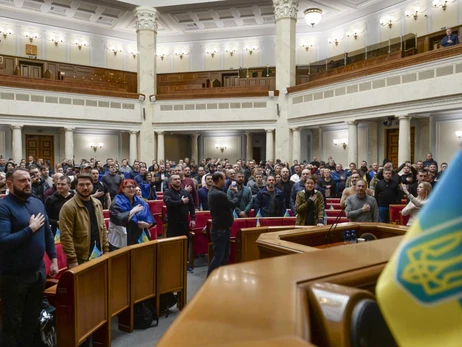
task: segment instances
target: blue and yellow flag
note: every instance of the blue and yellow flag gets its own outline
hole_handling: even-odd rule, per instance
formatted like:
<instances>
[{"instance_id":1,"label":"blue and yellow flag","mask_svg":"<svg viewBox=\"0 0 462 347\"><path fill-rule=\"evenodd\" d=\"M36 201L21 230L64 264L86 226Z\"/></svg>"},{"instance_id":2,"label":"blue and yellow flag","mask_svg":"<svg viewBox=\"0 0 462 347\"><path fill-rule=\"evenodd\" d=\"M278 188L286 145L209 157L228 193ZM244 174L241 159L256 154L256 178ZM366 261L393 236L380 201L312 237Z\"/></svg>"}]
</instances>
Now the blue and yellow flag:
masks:
<instances>
[{"instance_id":1,"label":"blue and yellow flag","mask_svg":"<svg viewBox=\"0 0 462 347\"><path fill-rule=\"evenodd\" d=\"M462 182L459 174L462 170L462 151L459 151L434 191L430 193L429 201L421 211L382 273L376 287L377 299L382 312L389 327L399 345L404 347L411 346L462 346Z\"/></svg>"},{"instance_id":2,"label":"blue and yellow flag","mask_svg":"<svg viewBox=\"0 0 462 347\"><path fill-rule=\"evenodd\" d=\"M234 219L240 218L239 217L237 213L236 210L233 210L233 215Z\"/></svg>"},{"instance_id":3,"label":"blue and yellow flag","mask_svg":"<svg viewBox=\"0 0 462 347\"><path fill-rule=\"evenodd\" d=\"M258 219L262 217L260 211L261 210L258 210L256 216L257 220L256 221L256 227L260 227L261 226L260 223L260 219Z\"/></svg>"},{"instance_id":4,"label":"blue and yellow flag","mask_svg":"<svg viewBox=\"0 0 462 347\"><path fill-rule=\"evenodd\" d=\"M103 254L98 248L96 245L96 240L93 248L93 249L89 258L89 260L92 260L98 258Z\"/></svg>"},{"instance_id":5,"label":"blue and yellow flag","mask_svg":"<svg viewBox=\"0 0 462 347\"><path fill-rule=\"evenodd\" d=\"M286 209L286 211L284 215L284 217L290 217L289 209Z\"/></svg>"},{"instance_id":6,"label":"blue and yellow flag","mask_svg":"<svg viewBox=\"0 0 462 347\"><path fill-rule=\"evenodd\" d=\"M56 233L54 237L54 242L55 244L59 244L60 242L60 231L58 227L56 230Z\"/></svg>"},{"instance_id":7,"label":"blue and yellow flag","mask_svg":"<svg viewBox=\"0 0 462 347\"><path fill-rule=\"evenodd\" d=\"M138 244L139 243L149 242L150 240L145 230L143 230L138 240Z\"/></svg>"}]
</instances>

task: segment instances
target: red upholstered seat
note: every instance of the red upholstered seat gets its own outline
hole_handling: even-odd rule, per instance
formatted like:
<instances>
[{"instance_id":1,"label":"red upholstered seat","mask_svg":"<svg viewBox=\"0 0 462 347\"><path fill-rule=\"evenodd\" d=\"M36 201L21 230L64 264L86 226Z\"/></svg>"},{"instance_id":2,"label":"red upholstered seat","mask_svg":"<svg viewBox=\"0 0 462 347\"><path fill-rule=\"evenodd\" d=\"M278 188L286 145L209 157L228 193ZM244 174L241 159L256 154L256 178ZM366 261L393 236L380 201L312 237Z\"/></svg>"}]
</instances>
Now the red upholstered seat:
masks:
<instances>
[{"instance_id":1,"label":"red upholstered seat","mask_svg":"<svg viewBox=\"0 0 462 347\"><path fill-rule=\"evenodd\" d=\"M283 218L282 222L284 223L282 225L294 226L296 222L296 217L285 217L287 218Z\"/></svg>"},{"instance_id":2,"label":"red upholstered seat","mask_svg":"<svg viewBox=\"0 0 462 347\"><path fill-rule=\"evenodd\" d=\"M403 226L407 225L408 221L409 221L410 215L404 216L401 214L401 210L400 213L399 224L401 225L405 225Z\"/></svg>"},{"instance_id":3,"label":"red upholstered seat","mask_svg":"<svg viewBox=\"0 0 462 347\"><path fill-rule=\"evenodd\" d=\"M109 224L110 218L106 218L106 216L104 219L107 232L108 230L109 232Z\"/></svg>"},{"instance_id":4,"label":"red upholstered seat","mask_svg":"<svg viewBox=\"0 0 462 347\"><path fill-rule=\"evenodd\" d=\"M103 209L103 217L106 218L110 218L109 210L105 209L104 211Z\"/></svg>"},{"instance_id":5,"label":"red upholstered seat","mask_svg":"<svg viewBox=\"0 0 462 347\"><path fill-rule=\"evenodd\" d=\"M332 210L328 209L326 211L327 216L330 217L337 217L341 212L341 216L345 216L345 211L339 210L334 210L336 209Z\"/></svg>"},{"instance_id":6,"label":"red upholstered seat","mask_svg":"<svg viewBox=\"0 0 462 347\"><path fill-rule=\"evenodd\" d=\"M148 200L147 202L151 212L153 215L158 214L162 214L162 208L164 205L164 204L163 200Z\"/></svg>"},{"instance_id":7,"label":"red upholstered seat","mask_svg":"<svg viewBox=\"0 0 462 347\"><path fill-rule=\"evenodd\" d=\"M231 228L230 232L230 236L231 238L235 238L237 236L239 229L248 227L248 218L241 218L239 219L235 219Z\"/></svg>"},{"instance_id":8,"label":"red upholstered seat","mask_svg":"<svg viewBox=\"0 0 462 347\"><path fill-rule=\"evenodd\" d=\"M254 217L255 217L255 212L252 208L249 212L249 218Z\"/></svg>"},{"instance_id":9,"label":"red upholstered seat","mask_svg":"<svg viewBox=\"0 0 462 347\"><path fill-rule=\"evenodd\" d=\"M157 232L158 235L162 235L163 225L162 215L161 214L160 214L153 215L153 216L156 222L156 226Z\"/></svg>"},{"instance_id":10,"label":"red upholstered seat","mask_svg":"<svg viewBox=\"0 0 462 347\"><path fill-rule=\"evenodd\" d=\"M404 208L407 205L403 204L390 204L389 207L389 213L390 223L395 224L400 224L400 218L401 214L400 213Z\"/></svg>"},{"instance_id":11,"label":"red upholstered seat","mask_svg":"<svg viewBox=\"0 0 462 347\"><path fill-rule=\"evenodd\" d=\"M327 220L327 225L331 225L335 222L336 218L337 217L328 217ZM345 217L341 217L338 221L338 223L342 223L349 222L349 219Z\"/></svg>"},{"instance_id":12,"label":"red upholstered seat","mask_svg":"<svg viewBox=\"0 0 462 347\"><path fill-rule=\"evenodd\" d=\"M62 247L60 243L55 245L57 257L58 267L59 271L55 279L59 279L62 275L67 269L67 259ZM47 276L49 273L50 268L51 264L51 261L46 253L45 254L43 260L44 260L46 271Z\"/></svg>"},{"instance_id":13,"label":"red upholstered seat","mask_svg":"<svg viewBox=\"0 0 462 347\"><path fill-rule=\"evenodd\" d=\"M158 235L157 226L158 225L155 225L149 229L151 240L156 240Z\"/></svg>"},{"instance_id":14,"label":"red upholstered seat","mask_svg":"<svg viewBox=\"0 0 462 347\"><path fill-rule=\"evenodd\" d=\"M326 198L326 202L329 203L340 203L340 198Z\"/></svg>"},{"instance_id":15,"label":"red upholstered seat","mask_svg":"<svg viewBox=\"0 0 462 347\"><path fill-rule=\"evenodd\" d=\"M325 209L328 210L332 209L335 210L341 210L341 208L340 203L326 202L326 204Z\"/></svg>"}]
</instances>

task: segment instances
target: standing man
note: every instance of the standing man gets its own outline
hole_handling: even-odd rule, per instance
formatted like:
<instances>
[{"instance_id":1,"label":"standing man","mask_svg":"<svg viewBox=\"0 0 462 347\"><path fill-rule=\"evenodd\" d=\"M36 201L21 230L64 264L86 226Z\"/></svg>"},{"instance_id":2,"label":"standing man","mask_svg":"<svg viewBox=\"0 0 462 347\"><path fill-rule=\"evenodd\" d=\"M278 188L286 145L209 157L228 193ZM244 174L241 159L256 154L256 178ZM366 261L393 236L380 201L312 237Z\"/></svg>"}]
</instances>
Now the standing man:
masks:
<instances>
[{"instance_id":1,"label":"standing man","mask_svg":"<svg viewBox=\"0 0 462 347\"><path fill-rule=\"evenodd\" d=\"M100 201L103 207L103 209L108 209L111 205L111 197L109 191L104 183L100 181L98 181L99 175L99 171L95 168L91 170L91 175L93 187L92 196Z\"/></svg>"},{"instance_id":2,"label":"standing man","mask_svg":"<svg viewBox=\"0 0 462 347\"><path fill-rule=\"evenodd\" d=\"M234 220L233 215L233 210L236 206L240 198L237 186L231 186L230 189L234 194L234 198L232 199L222 190L225 185L225 176L222 172L217 172L212 175L213 185L209 193L209 205L211 209L212 222L211 237L213 245L214 256L209 266L207 277L215 269L228 263L230 249L230 228L232 225ZM242 183L243 181L243 175L239 173L242 177Z\"/></svg>"},{"instance_id":3,"label":"standing man","mask_svg":"<svg viewBox=\"0 0 462 347\"><path fill-rule=\"evenodd\" d=\"M0 346L19 347L26 347L33 346L33 339L38 327L38 320L42 307L42 292L45 287L46 278L45 267L43 260L45 250L51 260L50 275L56 276L58 269L55 246L53 237L43 203L39 200L31 196L31 180L29 172L24 169L16 169L12 172L8 172L6 178L7 183L10 193L0 203L0 296L2 300L2 317L3 327L0 342Z\"/></svg>"},{"instance_id":4,"label":"standing man","mask_svg":"<svg viewBox=\"0 0 462 347\"><path fill-rule=\"evenodd\" d=\"M289 169L287 168L282 168L281 173L281 180L280 182L276 184L276 188L280 189L283 193L285 202L285 208L286 210L291 208L290 203L291 199L290 201L291 192L292 188L295 183L294 181L290 180L290 176Z\"/></svg>"},{"instance_id":5,"label":"standing man","mask_svg":"<svg viewBox=\"0 0 462 347\"><path fill-rule=\"evenodd\" d=\"M200 209L204 211L208 211L209 210L208 199L208 195L210 190L213 185L212 175L210 174L206 174L205 177L205 185L199 189L198 194L199 199Z\"/></svg>"},{"instance_id":6,"label":"standing man","mask_svg":"<svg viewBox=\"0 0 462 347\"><path fill-rule=\"evenodd\" d=\"M253 202L252 195L250 188L244 185L244 174L239 171L235 176L236 178L236 183L234 187L237 187L237 190L233 189L232 183L227 191L228 197L232 200L237 197L238 198L237 203L235 209L236 214L241 218L248 218L250 210L252 209Z\"/></svg>"},{"instance_id":7,"label":"standing man","mask_svg":"<svg viewBox=\"0 0 462 347\"><path fill-rule=\"evenodd\" d=\"M379 208L379 221L383 223L389 223L389 205L399 203L400 198L399 197L399 175L398 177L398 181L392 179L393 174L392 170L388 168L383 168L383 175L384 179L377 182L375 189L375 197L377 201Z\"/></svg>"},{"instance_id":8,"label":"standing man","mask_svg":"<svg viewBox=\"0 0 462 347\"><path fill-rule=\"evenodd\" d=\"M74 196L74 192L70 192L70 185L71 183L69 177L65 176L58 177L57 187L57 191L46 200L45 204L46 210L52 230L54 236L56 232L59 227L59 214L62 206Z\"/></svg>"},{"instance_id":9,"label":"standing man","mask_svg":"<svg viewBox=\"0 0 462 347\"><path fill-rule=\"evenodd\" d=\"M95 246L103 253L109 253L109 246L106 228L103 215L103 210L100 201L91 196L93 189L92 180L90 174L81 174L76 177L76 193L73 198L62 206L59 216L59 223L61 235L61 243L68 262L68 267L71 268L88 261Z\"/></svg>"},{"instance_id":10,"label":"standing man","mask_svg":"<svg viewBox=\"0 0 462 347\"><path fill-rule=\"evenodd\" d=\"M356 194L348 196L346 200L346 214L347 218L349 218L351 222L378 222L379 218L378 208L376 200L373 197L366 194L366 182L360 178L356 183L354 187L356 191Z\"/></svg>"},{"instance_id":11,"label":"standing man","mask_svg":"<svg viewBox=\"0 0 462 347\"><path fill-rule=\"evenodd\" d=\"M255 213L261 212L260 213L262 217L283 217L285 212L285 206L284 197L281 190L275 188L275 176L269 175L266 182L266 187L259 191L254 201L254 209Z\"/></svg>"},{"instance_id":12,"label":"standing man","mask_svg":"<svg viewBox=\"0 0 462 347\"><path fill-rule=\"evenodd\" d=\"M181 187L181 177L177 174L170 175L170 187L164 193L163 201L167 207L167 216L168 220L167 237L183 236L187 236L188 240L188 249L189 251L190 238L189 227L194 228L195 226L195 206L192 198L189 192ZM192 268L188 265L188 272L193 272ZM192 222L188 223L188 215L190 216Z\"/></svg>"},{"instance_id":13,"label":"standing man","mask_svg":"<svg viewBox=\"0 0 462 347\"><path fill-rule=\"evenodd\" d=\"M47 183L47 182L43 180L40 176L39 168L34 165L30 165L29 168L32 186L31 184L32 194L32 196L38 199L43 202L44 202L44 192L50 188Z\"/></svg>"},{"instance_id":14,"label":"standing man","mask_svg":"<svg viewBox=\"0 0 462 347\"><path fill-rule=\"evenodd\" d=\"M117 169L114 163L110 163L108 166L109 170L109 172L103 176L104 177L100 180L104 183L108 190L110 195L111 199L114 199L115 195L118 193L120 185L121 184L123 180L121 176L117 174Z\"/></svg>"}]
</instances>

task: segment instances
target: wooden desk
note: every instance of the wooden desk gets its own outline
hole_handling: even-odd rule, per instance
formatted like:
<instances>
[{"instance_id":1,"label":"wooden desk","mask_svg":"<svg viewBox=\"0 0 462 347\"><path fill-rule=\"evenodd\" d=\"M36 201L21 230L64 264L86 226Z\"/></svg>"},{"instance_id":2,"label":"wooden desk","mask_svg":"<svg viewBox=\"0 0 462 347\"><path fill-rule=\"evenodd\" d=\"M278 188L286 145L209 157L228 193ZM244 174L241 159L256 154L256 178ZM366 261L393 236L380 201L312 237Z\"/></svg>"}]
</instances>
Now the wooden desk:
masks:
<instances>
[{"instance_id":1,"label":"wooden desk","mask_svg":"<svg viewBox=\"0 0 462 347\"><path fill-rule=\"evenodd\" d=\"M316 246L314 247L320 249L326 249L341 246L346 246L351 244L345 244L345 242L335 242L337 243L332 243Z\"/></svg>"}]
</instances>

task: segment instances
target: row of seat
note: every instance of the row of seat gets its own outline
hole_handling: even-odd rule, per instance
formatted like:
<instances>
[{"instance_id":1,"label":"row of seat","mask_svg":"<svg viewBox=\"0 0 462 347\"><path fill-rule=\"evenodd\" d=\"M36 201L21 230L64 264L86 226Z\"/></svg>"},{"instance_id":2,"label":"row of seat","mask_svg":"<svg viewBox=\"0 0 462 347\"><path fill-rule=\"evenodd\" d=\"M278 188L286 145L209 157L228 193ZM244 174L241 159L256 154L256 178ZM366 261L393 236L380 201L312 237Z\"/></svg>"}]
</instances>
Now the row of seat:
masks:
<instances>
[{"instance_id":1,"label":"row of seat","mask_svg":"<svg viewBox=\"0 0 462 347\"><path fill-rule=\"evenodd\" d=\"M182 309L186 303L187 282L186 278L187 262L187 238L183 236L160 240L156 240L123 248L64 272L56 285L47 289L44 294L53 298L56 309L57 345L62 346L71 346L76 347L92 335L94 345L103 346L111 346L111 321L113 316L118 316L119 329L128 332L132 332L134 328L134 305L148 299L155 299L157 314L159 314L160 300L160 295L165 293L178 292L178 308Z\"/></svg>"}]
</instances>

